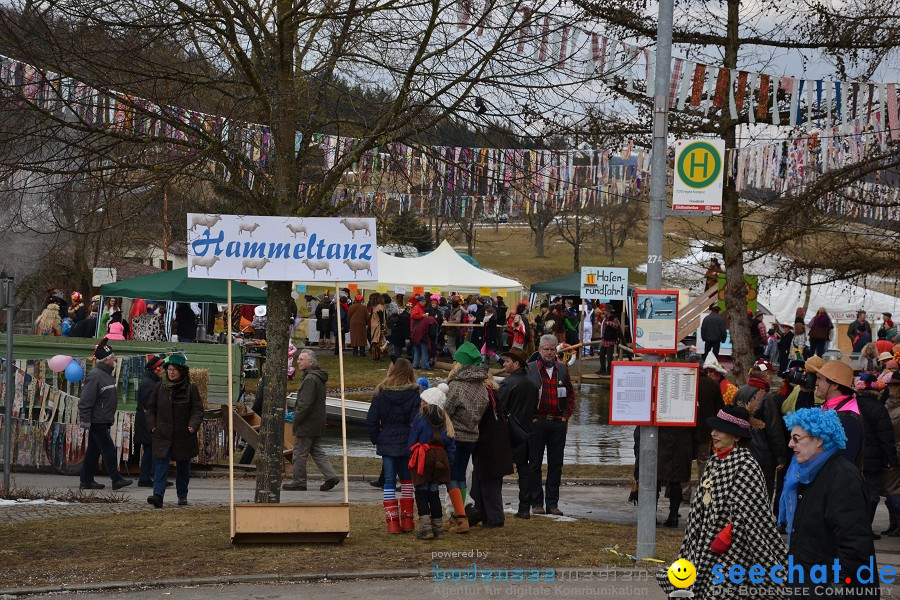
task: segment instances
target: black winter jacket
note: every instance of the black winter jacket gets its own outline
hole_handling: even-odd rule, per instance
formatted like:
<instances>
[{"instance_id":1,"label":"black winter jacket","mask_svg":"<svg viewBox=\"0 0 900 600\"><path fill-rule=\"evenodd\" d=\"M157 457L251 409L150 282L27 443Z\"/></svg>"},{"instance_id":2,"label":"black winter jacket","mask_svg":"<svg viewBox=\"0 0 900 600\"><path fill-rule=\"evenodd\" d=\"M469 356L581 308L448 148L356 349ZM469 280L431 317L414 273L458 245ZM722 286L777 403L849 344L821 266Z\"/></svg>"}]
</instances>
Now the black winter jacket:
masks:
<instances>
[{"instance_id":1,"label":"black winter jacket","mask_svg":"<svg viewBox=\"0 0 900 600\"><path fill-rule=\"evenodd\" d=\"M897 465L897 456L892 424L889 414L874 392L861 392L856 395L857 403L864 420L864 453L863 472L867 475L879 475L886 467Z\"/></svg>"},{"instance_id":2,"label":"black winter jacket","mask_svg":"<svg viewBox=\"0 0 900 600\"><path fill-rule=\"evenodd\" d=\"M529 375L527 370L522 368L505 377L499 386L498 395L500 403L504 410L514 417L523 428L530 432L534 429L532 423L539 399L540 389ZM516 447L512 448L513 460L516 464L528 463L528 444L525 442Z\"/></svg>"},{"instance_id":3,"label":"black winter jacket","mask_svg":"<svg viewBox=\"0 0 900 600\"><path fill-rule=\"evenodd\" d=\"M473 454L473 477L480 481L499 479L514 472L513 465L513 459L507 422L502 415L503 411L489 403L479 423L479 436Z\"/></svg>"},{"instance_id":4,"label":"black winter jacket","mask_svg":"<svg viewBox=\"0 0 900 600\"><path fill-rule=\"evenodd\" d=\"M751 452L759 462L764 471L773 470L776 466L788 464L787 430L779 410L784 398L774 393L766 393L763 397L761 404L753 416L765 423L765 429L752 429L751 434ZM759 389L750 385L743 385L734 397L734 404L738 406L747 406L754 398Z\"/></svg>"},{"instance_id":5,"label":"black winter jacket","mask_svg":"<svg viewBox=\"0 0 900 600\"><path fill-rule=\"evenodd\" d=\"M804 566L808 584L809 570L815 565L821 565L830 576L834 559L839 559L841 568L840 581L848 577L857 582L857 571L861 565L869 566L869 561L875 554L870 517L867 510L867 494L862 476L858 469L840 454L836 454L827 461L810 484L798 486L798 501L792 525L789 552L793 557L793 562ZM878 567L874 566L875 580L878 581ZM813 584L809 584L811 590L817 587ZM804 597L821 597L813 594ZM866 598L878 598L876 594Z\"/></svg>"},{"instance_id":6,"label":"black winter jacket","mask_svg":"<svg viewBox=\"0 0 900 600\"><path fill-rule=\"evenodd\" d=\"M112 375L113 367L103 363L98 363L96 367L89 372L85 378L78 405L80 425L87 430L91 424L109 424L114 423L118 400L116 382Z\"/></svg>"},{"instance_id":7,"label":"black winter jacket","mask_svg":"<svg viewBox=\"0 0 900 600\"><path fill-rule=\"evenodd\" d=\"M160 377L153 372L149 372L145 370L143 378L137 390L137 407L135 413L135 429L133 441L135 445L144 444L148 445L151 444L151 439L150 432L147 426L146 411L156 386L160 381Z\"/></svg>"},{"instance_id":8,"label":"black winter jacket","mask_svg":"<svg viewBox=\"0 0 900 600\"><path fill-rule=\"evenodd\" d=\"M372 443L376 445L376 453L381 456L407 456L409 452L407 443L410 435L411 425L421 405L421 398L416 383L396 388L384 388L377 394L372 399L367 418L367 428Z\"/></svg>"}]
</instances>

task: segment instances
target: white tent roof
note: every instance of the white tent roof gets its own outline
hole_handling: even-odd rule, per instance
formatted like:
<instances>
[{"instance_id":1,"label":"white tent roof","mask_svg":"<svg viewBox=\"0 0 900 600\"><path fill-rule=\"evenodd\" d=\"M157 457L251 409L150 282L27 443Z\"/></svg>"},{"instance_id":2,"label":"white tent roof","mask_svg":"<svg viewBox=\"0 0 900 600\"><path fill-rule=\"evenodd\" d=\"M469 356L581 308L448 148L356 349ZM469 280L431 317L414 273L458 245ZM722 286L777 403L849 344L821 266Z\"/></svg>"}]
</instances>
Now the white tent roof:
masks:
<instances>
[{"instance_id":1,"label":"white tent roof","mask_svg":"<svg viewBox=\"0 0 900 600\"><path fill-rule=\"evenodd\" d=\"M900 313L900 299L855 285L841 282L833 282L816 284L817 277L813 275L808 314L809 318L820 307L824 307L834 321L852 321L856 316L856 310L865 310L869 315L869 320L873 322L879 319L882 312ZM805 286L798 282L775 279L769 279L761 277L758 301L783 323L793 323L796 308L804 306Z\"/></svg>"},{"instance_id":2,"label":"white tent roof","mask_svg":"<svg viewBox=\"0 0 900 600\"><path fill-rule=\"evenodd\" d=\"M820 307L825 307L832 319L838 321L852 321L856 316L856 311L861 309L869 313L870 322L878 321L881 312L900 313L900 298L881 293L847 282L826 282L826 276L813 273L808 313L809 318ZM746 262L744 266L745 273L759 275L758 302L767 309L782 323L793 323L796 309L805 305L805 284L785 278L782 274L782 256L772 255L765 258ZM687 286L699 293L705 281L704 272L712 255L702 249L706 242L699 240L692 242L688 255L665 262L663 268L666 283ZM639 270L646 271L645 264Z\"/></svg>"},{"instance_id":3,"label":"white tent roof","mask_svg":"<svg viewBox=\"0 0 900 600\"><path fill-rule=\"evenodd\" d=\"M388 286L389 290L397 286L403 286L409 294L414 286L424 286L427 293L432 287L440 288L443 293L454 291L462 293L478 293L483 288L489 288L494 292L501 289L509 291L524 291L520 282L491 273L478 268L465 261L445 239L436 250L427 255L414 258L403 258L391 256L378 251L378 284ZM366 289L374 286L370 283L366 283Z\"/></svg>"}]
</instances>

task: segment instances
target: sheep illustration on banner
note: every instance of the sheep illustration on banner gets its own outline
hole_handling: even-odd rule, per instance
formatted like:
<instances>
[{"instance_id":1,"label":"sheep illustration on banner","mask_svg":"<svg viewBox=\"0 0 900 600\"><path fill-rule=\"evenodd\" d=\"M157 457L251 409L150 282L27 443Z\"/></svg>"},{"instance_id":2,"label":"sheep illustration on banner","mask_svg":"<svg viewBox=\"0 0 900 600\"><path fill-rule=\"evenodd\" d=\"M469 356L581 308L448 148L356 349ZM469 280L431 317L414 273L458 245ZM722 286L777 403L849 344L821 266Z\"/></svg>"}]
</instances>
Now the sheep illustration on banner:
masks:
<instances>
[{"instance_id":1,"label":"sheep illustration on banner","mask_svg":"<svg viewBox=\"0 0 900 600\"><path fill-rule=\"evenodd\" d=\"M371 218L301 218L295 217L187 214L189 276L199 278L311 282L318 281L378 281L377 259L376 220Z\"/></svg>"}]
</instances>

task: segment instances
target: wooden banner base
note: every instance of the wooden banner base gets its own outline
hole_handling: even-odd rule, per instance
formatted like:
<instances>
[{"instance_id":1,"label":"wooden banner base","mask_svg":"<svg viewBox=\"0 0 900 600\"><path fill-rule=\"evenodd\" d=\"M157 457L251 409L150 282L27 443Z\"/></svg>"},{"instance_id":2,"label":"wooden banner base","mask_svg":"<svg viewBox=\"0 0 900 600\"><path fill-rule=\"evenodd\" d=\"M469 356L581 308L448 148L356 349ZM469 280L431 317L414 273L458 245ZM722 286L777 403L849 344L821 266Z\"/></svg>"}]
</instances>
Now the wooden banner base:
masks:
<instances>
[{"instance_id":1,"label":"wooden banner base","mask_svg":"<svg viewBox=\"0 0 900 600\"><path fill-rule=\"evenodd\" d=\"M234 505L235 513L235 525L232 543L340 543L349 535L349 503L283 503L277 504L239 503Z\"/></svg>"}]
</instances>

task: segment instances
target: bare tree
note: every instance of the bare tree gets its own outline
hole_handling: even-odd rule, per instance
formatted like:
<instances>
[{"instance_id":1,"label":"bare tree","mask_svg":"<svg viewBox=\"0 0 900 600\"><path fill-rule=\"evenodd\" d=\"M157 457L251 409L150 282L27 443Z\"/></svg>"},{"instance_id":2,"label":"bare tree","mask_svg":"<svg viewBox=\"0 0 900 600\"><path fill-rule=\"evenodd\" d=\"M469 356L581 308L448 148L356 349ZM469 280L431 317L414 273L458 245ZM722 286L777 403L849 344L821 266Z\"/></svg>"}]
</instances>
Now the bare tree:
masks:
<instances>
[{"instance_id":1,"label":"bare tree","mask_svg":"<svg viewBox=\"0 0 900 600\"><path fill-rule=\"evenodd\" d=\"M214 193L194 210L270 215L330 215L343 208L333 195L346 173L367 151L428 132L450 116L470 111L469 98L491 94L498 110L512 110L520 96L553 95L556 102L578 84L579 76L562 83L546 75L559 69L536 50L547 47L548 31L533 24L556 9L556 3L489 0L451 5L413 0L357 0L310 2L291 0L16 0L0 14L0 50L38 67L36 88L17 85L18 72L5 86L7 116L26 110L35 114L32 127L17 132L39 145L48 139L91 158L103 158L103 169L124 171L131 186L178 176L197 185L209 185ZM280 361L266 364L267 391L262 417L256 501L277 502L280 496L286 371ZM272 281L268 285L269 323L287 322L291 282ZM268 352L279 357L287 353L287 328L272 328ZM27 166L7 155L6 169L42 169L36 161ZM341 147L331 145L332 136L341 136ZM553 27L561 31L565 24L556 19Z\"/></svg>"}]
</instances>

